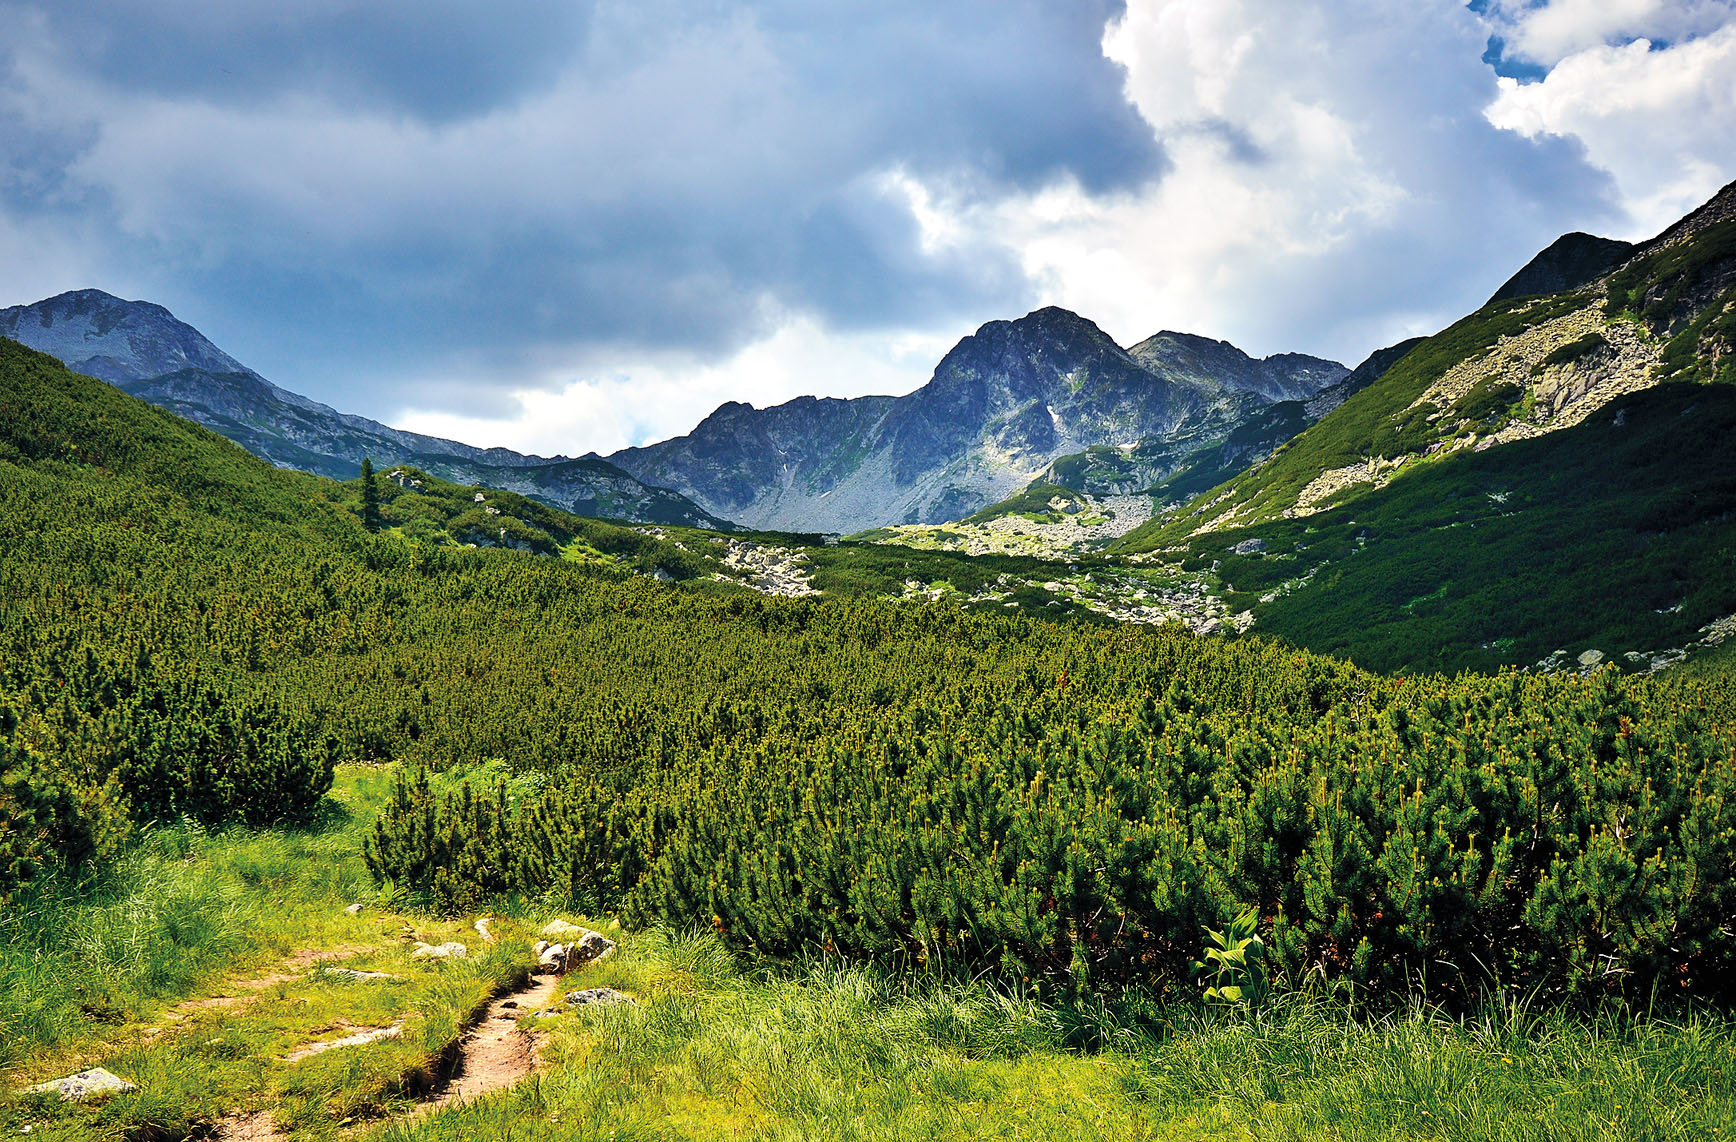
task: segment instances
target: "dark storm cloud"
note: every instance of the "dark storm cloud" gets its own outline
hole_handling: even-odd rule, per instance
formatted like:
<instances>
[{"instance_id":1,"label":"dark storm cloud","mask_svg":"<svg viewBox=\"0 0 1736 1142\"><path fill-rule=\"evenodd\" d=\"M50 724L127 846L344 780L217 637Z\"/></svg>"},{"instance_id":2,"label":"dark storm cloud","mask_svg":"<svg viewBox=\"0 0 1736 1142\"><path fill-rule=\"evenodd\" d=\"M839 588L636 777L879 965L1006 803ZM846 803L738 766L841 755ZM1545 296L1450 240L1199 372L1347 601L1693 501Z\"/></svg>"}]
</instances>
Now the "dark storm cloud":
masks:
<instances>
[{"instance_id":1,"label":"dark storm cloud","mask_svg":"<svg viewBox=\"0 0 1736 1142\"><path fill-rule=\"evenodd\" d=\"M846 330L1017 309L1031 294L1012 252L934 253L884 176L904 169L970 200L1072 178L1093 192L1136 187L1162 172L1154 137L1122 95L1123 75L1099 50L1104 25L1120 8L1103 0L974 0L965 4L651 1L631 4L409 2L268 4L188 0L136 3L60 0L4 5L0 15L24 29L0 76L0 141L31 156L0 188L0 210L31 223L101 229L114 276L176 301L238 342L227 346L286 384L357 405L356 380L425 373L433 358L496 361L500 384L524 383L510 367L515 349L536 340L727 352L766 332L766 313L800 309ZM378 389L363 404L382 411L395 395Z\"/></svg>"},{"instance_id":2,"label":"dark storm cloud","mask_svg":"<svg viewBox=\"0 0 1736 1142\"><path fill-rule=\"evenodd\" d=\"M338 101L387 107L436 122L480 111L552 81L581 46L589 21L590 5L563 0L520 0L482 5L470 0L381 0L364 4L312 0L268 4L252 0L55 0L34 8L44 20L58 49L81 69L127 91L172 98L200 98L224 102L268 99L316 89Z\"/></svg>"}]
</instances>

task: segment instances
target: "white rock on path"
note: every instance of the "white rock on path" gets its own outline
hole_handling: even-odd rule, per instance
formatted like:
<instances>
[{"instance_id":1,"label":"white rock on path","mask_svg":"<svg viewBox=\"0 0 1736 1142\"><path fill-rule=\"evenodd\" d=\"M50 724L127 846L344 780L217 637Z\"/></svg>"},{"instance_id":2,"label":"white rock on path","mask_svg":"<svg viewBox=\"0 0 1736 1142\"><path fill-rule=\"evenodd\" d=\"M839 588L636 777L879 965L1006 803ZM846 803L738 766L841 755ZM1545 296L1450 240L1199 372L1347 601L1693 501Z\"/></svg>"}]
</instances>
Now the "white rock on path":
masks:
<instances>
[{"instance_id":1,"label":"white rock on path","mask_svg":"<svg viewBox=\"0 0 1736 1142\"><path fill-rule=\"evenodd\" d=\"M59 1079L27 1087L25 1093L55 1093L64 1101L80 1102L101 1096L138 1090L138 1085L125 1080L102 1068L93 1068Z\"/></svg>"},{"instance_id":2,"label":"white rock on path","mask_svg":"<svg viewBox=\"0 0 1736 1142\"><path fill-rule=\"evenodd\" d=\"M468 949L464 944L457 942L448 942L437 945L429 945L418 941L411 955L411 959L428 959L439 960L468 958Z\"/></svg>"}]
</instances>

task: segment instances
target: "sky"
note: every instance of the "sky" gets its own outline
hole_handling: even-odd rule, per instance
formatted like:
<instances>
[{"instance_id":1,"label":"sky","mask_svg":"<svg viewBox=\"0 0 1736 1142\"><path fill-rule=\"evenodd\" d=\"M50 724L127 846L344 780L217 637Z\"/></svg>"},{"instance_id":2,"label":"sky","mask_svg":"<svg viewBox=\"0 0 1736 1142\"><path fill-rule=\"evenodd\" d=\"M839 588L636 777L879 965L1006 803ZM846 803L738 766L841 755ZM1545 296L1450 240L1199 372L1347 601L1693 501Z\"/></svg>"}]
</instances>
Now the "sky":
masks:
<instances>
[{"instance_id":1,"label":"sky","mask_svg":"<svg viewBox=\"0 0 1736 1142\"><path fill-rule=\"evenodd\" d=\"M166 305L228 352L284 387L404 428L548 455L611 450L686 432L721 402L908 392L924 383L945 351L981 324L1055 303L1088 316L1125 346L1166 328L1226 339L1255 355L1303 351L1355 364L1375 348L1441 327L1477 306L1536 251L1571 229L1636 240L1654 234L1736 177L1736 0L756 0L0 0L0 307L87 287Z\"/></svg>"}]
</instances>

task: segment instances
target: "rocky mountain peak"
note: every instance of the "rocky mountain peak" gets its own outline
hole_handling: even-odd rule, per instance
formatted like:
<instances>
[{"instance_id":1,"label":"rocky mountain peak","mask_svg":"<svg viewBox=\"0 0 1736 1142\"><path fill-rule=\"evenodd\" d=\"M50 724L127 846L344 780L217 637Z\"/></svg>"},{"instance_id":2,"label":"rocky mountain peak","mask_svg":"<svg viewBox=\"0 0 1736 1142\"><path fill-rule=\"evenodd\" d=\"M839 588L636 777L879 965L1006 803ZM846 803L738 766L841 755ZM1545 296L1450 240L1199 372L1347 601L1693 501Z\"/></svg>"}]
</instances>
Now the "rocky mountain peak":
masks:
<instances>
[{"instance_id":1,"label":"rocky mountain peak","mask_svg":"<svg viewBox=\"0 0 1736 1142\"><path fill-rule=\"evenodd\" d=\"M1632 254L1635 248L1634 244L1573 231L1557 239L1510 278L1489 300L1493 302L1510 298L1556 293L1576 289L1595 280L1613 269Z\"/></svg>"},{"instance_id":2,"label":"rocky mountain peak","mask_svg":"<svg viewBox=\"0 0 1736 1142\"><path fill-rule=\"evenodd\" d=\"M1344 378L1349 371L1340 363L1291 352L1257 360L1228 342L1199 335L1164 330L1136 344L1128 351L1131 357L1153 373L1209 385L1219 391L1245 391L1269 401L1309 399Z\"/></svg>"},{"instance_id":3,"label":"rocky mountain peak","mask_svg":"<svg viewBox=\"0 0 1736 1142\"><path fill-rule=\"evenodd\" d=\"M59 358L74 370L114 383L141 380L191 368L217 373L245 373L250 371L159 304L137 301L127 301L93 288L64 293L33 304L0 310L0 333Z\"/></svg>"}]
</instances>

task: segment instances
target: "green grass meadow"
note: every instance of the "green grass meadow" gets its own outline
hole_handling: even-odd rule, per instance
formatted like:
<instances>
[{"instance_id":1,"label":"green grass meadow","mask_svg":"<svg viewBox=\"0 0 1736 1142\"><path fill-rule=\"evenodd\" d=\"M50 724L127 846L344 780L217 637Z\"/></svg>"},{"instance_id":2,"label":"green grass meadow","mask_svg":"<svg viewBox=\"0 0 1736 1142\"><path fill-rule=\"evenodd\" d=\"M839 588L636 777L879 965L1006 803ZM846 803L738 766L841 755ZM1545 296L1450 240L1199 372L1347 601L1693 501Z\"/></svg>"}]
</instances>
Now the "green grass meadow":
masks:
<instances>
[{"instance_id":1,"label":"green grass meadow","mask_svg":"<svg viewBox=\"0 0 1736 1142\"><path fill-rule=\"evenodd\" d=\"M610 985L637 997L635 1005L567 1012L547 1022L542 1071L518 1086L431 1114L414 1114L420 1093L469 1012L530 965L528 946L554 901L504 901L492 911L500 942L482 946L464 917L440 920L380 892L360 863L359 835L387 794L388 769L343 768L319 824L298 830L159 829L98 884L47 886L7 910L0 948L0 1133L64 1140L214 1137L225 1116L268 1109L284 1138L428 1142L465 1139L1206 1139L1715 1139L1736 1132L1736 1023L1711 1011L1658 1017L1618 1010L1567 1013L1509 998L1463 1017L1412 1005L1378 1012L1304 989L1281 990L1258 1007L1156 1006L1138 995L1047 1005L988 979L956 980L822 959L780 964L732 955L711 932L626 934L619 955L567 978L562 989ZM361 949L343 963L403 976L392 984L345 983L305 967L238 1006L174 1010L184 1000L232 993L223 982L266 973L297 951ZM83 1107L19 1093L24 1085L97 1064L141 1085L139 1091ZM293 1048L355 1029L402 1023L401 1037L284 1063ZM441 966L411 963L405 929L425 940L465 939L473 958Z\"/></svg>"}]
</instances>

